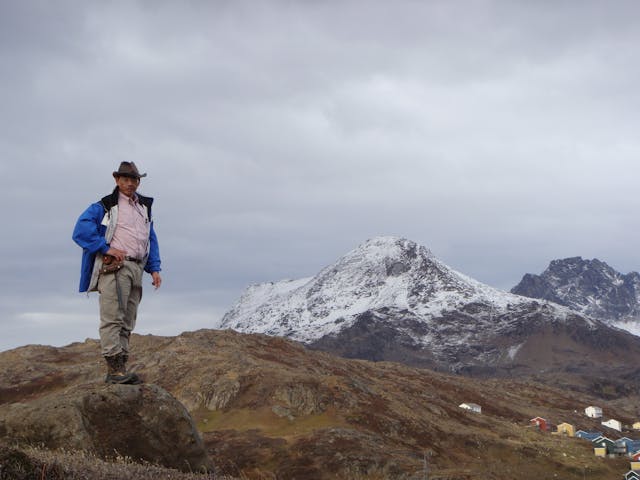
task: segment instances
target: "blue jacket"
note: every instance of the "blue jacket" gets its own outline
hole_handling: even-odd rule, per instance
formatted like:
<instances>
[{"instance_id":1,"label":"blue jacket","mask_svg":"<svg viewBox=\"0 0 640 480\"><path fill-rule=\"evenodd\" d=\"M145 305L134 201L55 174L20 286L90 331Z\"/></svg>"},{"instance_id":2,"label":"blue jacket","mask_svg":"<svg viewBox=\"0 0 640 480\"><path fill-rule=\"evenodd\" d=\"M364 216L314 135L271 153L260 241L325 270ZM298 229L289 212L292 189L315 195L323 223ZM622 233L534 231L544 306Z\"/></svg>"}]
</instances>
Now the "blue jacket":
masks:
<instances>
[{"instance_id":1,"label":"blue jacket","mask_svg":"<svg viewBox=\"0 0 640 480\"><path fill-rule=\"evenodd\" d=\"M91 205L81 214L76 223L72 237L75 242L83 249L79 292L96 291L99 270L102 264L102 256L107 252L116 227L117 220L119 192L117 186L112 193L104 197L98 202ZM147 245L147 252L144 262L144 270L149 273L161 271L161 262L157 237L154 230L151 212L153 198L148 197L137 194L139 203L146 208L149 228L149 241Z\"/></svg>"}]
</instances>

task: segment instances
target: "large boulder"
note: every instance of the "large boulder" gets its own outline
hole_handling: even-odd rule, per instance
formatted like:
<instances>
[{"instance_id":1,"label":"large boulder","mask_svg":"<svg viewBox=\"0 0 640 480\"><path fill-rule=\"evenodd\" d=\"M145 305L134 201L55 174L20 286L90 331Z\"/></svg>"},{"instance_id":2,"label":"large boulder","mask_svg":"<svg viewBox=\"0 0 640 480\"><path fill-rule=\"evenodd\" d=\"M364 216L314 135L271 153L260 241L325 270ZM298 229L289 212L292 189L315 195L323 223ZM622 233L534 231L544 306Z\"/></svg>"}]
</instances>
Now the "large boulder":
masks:
<instances>
[{"instance_id":1,"label":"large boulder","mask_svg":"<svg viewBox=\"0 0 640 480\"><path fill-rule=\"evenodd\" d=\"M127 457L185 471L209 470L212 466L201 438L190 415L184 406L165 390L155 385L144 384L140 385L84 385L72 387L65 391L51 394L28 403L16 403L0 406L0 436L12 441L40 444L52 449L59 448L88 451L107 459L119 456Z\"/></svg>"}]
</instances>

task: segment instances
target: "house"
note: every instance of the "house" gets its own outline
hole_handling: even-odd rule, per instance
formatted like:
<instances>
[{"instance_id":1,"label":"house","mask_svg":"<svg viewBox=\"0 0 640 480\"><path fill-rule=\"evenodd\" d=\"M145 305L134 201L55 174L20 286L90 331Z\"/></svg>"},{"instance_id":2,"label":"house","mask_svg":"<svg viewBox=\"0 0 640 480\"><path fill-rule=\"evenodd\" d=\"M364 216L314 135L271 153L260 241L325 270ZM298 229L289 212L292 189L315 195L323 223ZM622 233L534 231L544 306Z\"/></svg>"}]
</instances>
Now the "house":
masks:
<instances>
[{"instance_id":1,"label":"house","mask_svg":"<svg viewBox=\"0 0 640 480\"><path fill-rule=\"evenodd\" d=\"M590 406L585 409L585 413L588 417L593 418L601 418L602 416L602 408L600 407L594 406Z\"/></svg>"},{"instance_id":2,"label":"house","mask_svg":"<svg viewBox=\"0 0 640 480\"><path fill-rule=\"evenodd\" d=\"M475 413L481 413L481 406L477 404L473 403L463 403L459 405L460 408L471 411Z\"/></svg>"},{"instance_id":3,"label":"house","mask_svg":"<svg viewBox=\"0 0 640 480\"><path fill-rule=\"evenodd\" d=\"M562 434L570 437L574 437L576 435L575 428L574 426L568 423L562 423L557 426L557 432L558 434Z\"/></svg>"},{"instance_id":4,"label":"house","mask_svg":"<svg viewBox=\"0 0 640 480\"><path fill-rule=\"evenodd\" d=\"M640 450L636 451L635 451L629 454L632 462L640 462Z\"/></svg>"},{"instance_id":5,"label":"house","mask_svg":"<svg viewBox=\"0 0 640 480\"><path fill-rule=\"evenodd\" d=\"M640 480L640 473L636 472L638 471L630 470L624 475L625 480Z\"/></svg>"},{"instance_id":6,"label":"house","mask_svg":"<svg viewBox=\"0 0 640 480\"><path fill-rule=\"evenodd\" d=\"M631 470L636 471L640 471L640 462L636 461L632 461L631 463L630 461L630 466Z\"/></svg>"},{"instance_id":7,"label":"house","mask_svg":"<svg viewBox=\"0 0 640 480\"><path fill-rule=\"evenodd\" d=\"M614 453L620 455L626 455L628 452L627 443L631 441L632 440L626 437L621 437L623 438L617 439L614 441L615 445L613 454Z\"/></svg>"},{"instance_id":8,"label":"house","mask_svg":"<svg viewBox=\"0 0 640 480\"><path fill-rule=\"evenodd\" d=\"M595 448L604 448L607 454L614 454L616 445L614 441L603 436L601 436L591 442Z\"/></svg>"},{"instance_id":9,"label":"house","mask_svg":"<svg viewBox=\"0 0 640 480\"><path fill-rule=\"evenodd\" d=\"M540 431L548 431L549 429L549 422L545 419L541 417L536 417L530 420L530 425L538 427Z\"/></svg>"},{"instance_id":10,"label":"house","mask_svg":"<svg viewBox=\"0 0 640 480\"><path fill-rule=\"evenodd\" d=\"M620 447L623 447L624 451L622 453L631 455L631 454L640 450L640 440L634 440L627 437L623 437L616 440L616 444Z\"/></svg>"},{"instance_id":11,"label":"house","mask_svg":"<svg viewBox=\"0 0 640 480\"><path fill-rule=\"evenodd\" d=\"M629 455L634 454L637 452L640 452L640 440L628 440L626 444L627 448L627 452Z\"/></svg>"},{"instance_id":12,"label":"house","mask_svg":"<svg viewBox=\"0 0 640 480\"><path fill-rule=\"evenodd\" d=\"M619 421L614 419L610 419L605 422L601 422L601 424L608 427L618 431L622 431L622 423Z\"/></svg>"},{"instance_id":13,"label":"house","mask_svg":"<svg viewBox=\"0 0 640 480\"><path fill-rule=\"evenodd\" d=\"M633 422L632 428L635 430L640 430L640 422L635 422L634 424Z\"/></svg>"},{"instance_id":14,"label":"house","mask_svg":"<svg viewBox=\"0 0 640 480\"><path fill-rule=\"evenodd\" d=\"M577 438L581 438L586 440L591 441L603 435L602 432L594 431L588 432L590 431L578 430L575 435Z\"/></svg>"}]
</instances>

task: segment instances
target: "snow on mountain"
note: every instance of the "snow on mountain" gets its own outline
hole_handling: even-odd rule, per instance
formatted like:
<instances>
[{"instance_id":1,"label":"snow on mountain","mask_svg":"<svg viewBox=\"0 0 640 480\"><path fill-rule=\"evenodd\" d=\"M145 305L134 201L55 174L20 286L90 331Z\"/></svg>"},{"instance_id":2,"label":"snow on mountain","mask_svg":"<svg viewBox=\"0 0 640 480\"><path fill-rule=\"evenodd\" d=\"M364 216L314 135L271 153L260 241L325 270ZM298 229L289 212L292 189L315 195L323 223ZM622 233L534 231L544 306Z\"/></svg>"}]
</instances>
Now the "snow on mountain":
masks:
<instances>
[{"instance_id":1,"label":"snow on mountain","mask_svg":"<svg viewBox=\"0 0 640 480\"><path fill-rule=\"evenodd\" d=\"M367 241L312 277L299 280L262 284L249 287L237 303L222 319L221 328L231 328L238 331L283 336L308 343L350 327L361 313L384 309L396 311L425 322L449 312L463 310L470 305L482 306L471 330L478 328L484 323L496 323L505 314L521 307L531 305L531 300L490 287L452 269L440 261L426 248L404 238L392 237L378 237ZM545 305L559 317L564 317L568 311L557 306ZM419 343L431 343L428 338L422 338ZM459 334L464 335L463 327Z\"/></svg>"},{"instance_id":2,"label":"snow on mountain","mask_svg":"<svg viewBox=\"0 0 640 480\"><path fill-rule=\"evenodd\" d=\"M309 347L351 358L397 361L417 366L483 375L487 374L516 375L564 371L608 374L613 367L628 368L628 358L640 359L640 338L585 317L564 306L544 300L533 299L492 288L454 270L439 260L426 248L404 238L378 237L367 241L312 277L250 286L221 321L220 327L244 332L283 336L305 343ZM615 355L618 351L625 351L625 356Z\"/></svg>"}]
</instances>

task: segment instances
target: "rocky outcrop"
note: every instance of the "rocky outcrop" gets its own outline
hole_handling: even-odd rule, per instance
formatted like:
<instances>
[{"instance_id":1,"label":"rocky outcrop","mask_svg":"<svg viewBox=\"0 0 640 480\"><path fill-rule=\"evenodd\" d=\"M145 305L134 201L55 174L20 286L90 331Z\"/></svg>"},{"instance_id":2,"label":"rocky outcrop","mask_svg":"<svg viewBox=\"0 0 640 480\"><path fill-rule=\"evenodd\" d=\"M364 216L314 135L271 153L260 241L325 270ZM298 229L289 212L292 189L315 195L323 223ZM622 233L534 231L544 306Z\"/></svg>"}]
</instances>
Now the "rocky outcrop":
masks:
<instances>
[{"instance_id":1,"label":"rocky outcrop","mask_svg":"<svg viewBox=\"0 0 640 480\"><path fill-rule=\"evenodd\" d=\"M582 314L608 322L625 321L632 321L640 319L640 274L633 272L624 275L598 259L586 260L579 256L551 261L547 269L539 275L526 273L521 282L512 289L512 293L528 297L548 300L568 307Z\"/></svg>"},{"instance_id":2,"label":"rocky outcrop","mask_svg":"<svg viewBox=\"0 0 640 480\"><path fill-rule=\"evenodd\" d=\"M14 441L41 445L53 449L85 450L104 458L123 456L186 471L194 471L212 468L201 438L191 417L183 405L165 390L155 385L89 385L85 384L39 398L28 403L5 404L0 407L0 437Z\"/></svg>"}]
</instances>

